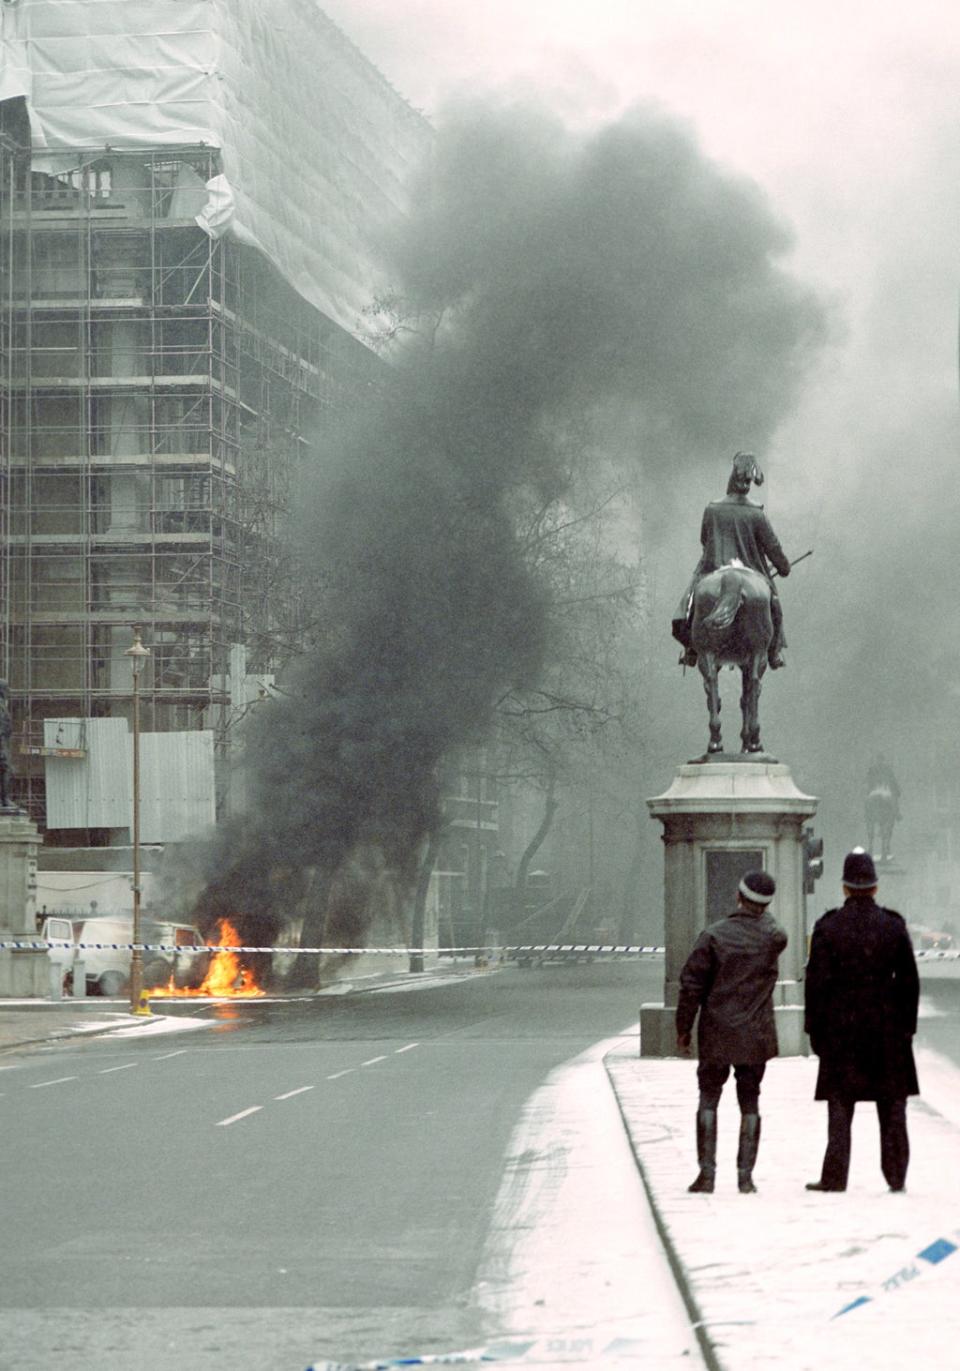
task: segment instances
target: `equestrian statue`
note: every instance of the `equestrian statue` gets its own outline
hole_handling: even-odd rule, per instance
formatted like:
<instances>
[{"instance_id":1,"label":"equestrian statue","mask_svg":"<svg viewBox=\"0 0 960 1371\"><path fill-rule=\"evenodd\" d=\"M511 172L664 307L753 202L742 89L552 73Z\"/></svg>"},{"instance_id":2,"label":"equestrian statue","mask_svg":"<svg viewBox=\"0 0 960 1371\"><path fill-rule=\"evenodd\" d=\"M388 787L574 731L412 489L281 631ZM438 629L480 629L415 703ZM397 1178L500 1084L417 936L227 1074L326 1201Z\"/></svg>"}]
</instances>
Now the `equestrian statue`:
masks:
<instances>
[{"instance_id":1,"label":"equestrian statue","mask_svg":"<svg viewBox=\"0 0 960 1371\"><path fill-rule=\"evenodd\" d=\"M900 788L892 767L883 754L879 753L871 762L867 774L865 811L868 833L867 850L882 861L892 861L892 836L894 825L900 818ZM877 835L880 840L879 849L875 847L874 840Z\"/></svg>"},{"instance_id":2,"label":"equestrian statue","mask_svg":"<svg viewBox=\"0 0 960 1371\"><path fill-rule=\"evenodd\" d=\"M725 497L706 506L701 523L701 556L689 586L672 621L672 634L683 647L680 664L699 667L707 697L710 728L709 754L722 752L718 674L723 665L741 669L742 752L762 753L759 724L759 698L762 678L768 666L775 671L785 665L782 612L772 575L788 576L791 567L761 505L747 499L751 484L762 485L764 477L752 454L736 453Z\"/></svg>"}]
</instances>

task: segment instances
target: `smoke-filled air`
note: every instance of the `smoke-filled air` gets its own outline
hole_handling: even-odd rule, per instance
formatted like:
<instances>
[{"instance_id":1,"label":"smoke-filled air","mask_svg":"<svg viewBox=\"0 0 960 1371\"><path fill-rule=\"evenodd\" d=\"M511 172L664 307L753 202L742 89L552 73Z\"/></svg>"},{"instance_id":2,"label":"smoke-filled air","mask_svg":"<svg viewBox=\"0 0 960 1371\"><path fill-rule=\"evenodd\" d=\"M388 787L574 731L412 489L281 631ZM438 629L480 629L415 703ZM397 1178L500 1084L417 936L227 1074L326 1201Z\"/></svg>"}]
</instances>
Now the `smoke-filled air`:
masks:
<instances>
[{"instance_id":1,"label":"smoke-filled air","mask_svg":"<svg viewBox=\"0 0 960 1371\"><path fill-rule=\"evenodd\" d=\"M384 380L361 409L318 431L294 526L318 622L311 650L288 666L275 699L253 714L246 734L247 804L208 851L201 918L231 913L247 940L268 941L296 910L331 941L363 937L368 916L363 873L384 872L409 890L424 841L439 824L438 769L457 749L482 740L497 699L535 684L551 660L550 592L519 544L515 519L518 502L569 499L573 473L589 465L620 469L622 482L665 499L670 474L703 466L710 480L746 436L761 447L792 408L807 369L827 335L826 310L788 265L791 233L759 188L708 160L688 126L643 108L589 133L573 131L553 115L530 106L460 104L439 121L433 156L413 194L414 212L383 245L392 288L369 312L370 340L384 352Z\"/></svg>"}]
</instances>

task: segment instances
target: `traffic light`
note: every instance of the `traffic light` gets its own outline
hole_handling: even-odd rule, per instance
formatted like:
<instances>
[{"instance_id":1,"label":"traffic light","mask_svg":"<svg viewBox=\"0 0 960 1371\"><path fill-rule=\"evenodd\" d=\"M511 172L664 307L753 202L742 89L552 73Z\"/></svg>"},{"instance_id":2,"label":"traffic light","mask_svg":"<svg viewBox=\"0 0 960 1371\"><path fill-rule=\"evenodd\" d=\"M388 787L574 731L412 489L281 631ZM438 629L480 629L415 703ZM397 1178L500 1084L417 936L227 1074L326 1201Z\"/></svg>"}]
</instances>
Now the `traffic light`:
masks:
<instances>
[{"instance_id":1,"label":"traffic light","mask_svg":"<svg viewBox=\"0 0 960 1371\"><path fill-rule=\"evenodd\" d=\"M817 880L823 875L823 842L822 838L815 837L813 828L808 827L803 830L803 844L804 890L806 894L812 894Z\"/></svg>"}]
</instances>

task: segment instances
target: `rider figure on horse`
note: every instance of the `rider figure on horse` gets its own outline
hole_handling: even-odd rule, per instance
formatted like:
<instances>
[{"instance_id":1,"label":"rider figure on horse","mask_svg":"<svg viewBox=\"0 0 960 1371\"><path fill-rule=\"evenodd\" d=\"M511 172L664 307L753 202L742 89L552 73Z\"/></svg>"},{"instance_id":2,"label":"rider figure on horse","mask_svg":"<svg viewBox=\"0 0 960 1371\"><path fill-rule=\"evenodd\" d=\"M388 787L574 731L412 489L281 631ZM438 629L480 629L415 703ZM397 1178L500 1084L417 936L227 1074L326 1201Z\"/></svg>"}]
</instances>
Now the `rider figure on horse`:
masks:
<instances>
[{"instance_id":1,"label":"rider figure on horse","mask_svg":"<svg viewBox=\"0 0 960 1371\"><path fill-rule=\"evenodd\" d=\"M782 652L786 645L783 630L781 605L770 571L769 562L783 578L790 573L790 564L761 506L747 498L751 484L762 485L764 477L752 454L737 452L725 497L707 505L703 515L701 530L702 553L689 586L672 620L672 635L685 647L679 661L683 666L697 665L697 654L691 644L693 592L700 578L722 566L736 562L763 575L771 588L771 611L774 632L768 653L769 666L775 670L785 665Z\"/></svg>"}]
</instances>

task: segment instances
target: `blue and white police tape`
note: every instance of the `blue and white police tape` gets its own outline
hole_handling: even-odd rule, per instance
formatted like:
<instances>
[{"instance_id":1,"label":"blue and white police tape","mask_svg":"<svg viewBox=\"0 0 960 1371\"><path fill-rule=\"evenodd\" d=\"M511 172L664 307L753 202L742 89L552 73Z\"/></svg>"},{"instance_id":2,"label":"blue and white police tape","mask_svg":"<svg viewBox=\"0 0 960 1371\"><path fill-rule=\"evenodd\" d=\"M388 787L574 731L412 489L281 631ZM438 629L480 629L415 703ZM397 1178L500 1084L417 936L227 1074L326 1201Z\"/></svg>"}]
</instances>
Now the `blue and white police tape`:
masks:
<instances>
[{"instance_id":1,"label":"blue and white police tape","mask_svg":"<svg viewBox=\"0 0 960 1371\"><path fill-rule=\"evenodd\" d=\"M406 1367L500 1363L528 1365L587 1362L593 1366L600 1360L620 1361L629 1358L649 1357L650 1341L624 1336L595 1338L589 1335L565 1334L529 1339L506 1341L460 1352L416 1355L358 1363L346 1363L326 1360L313 1363L305 1371L391 1371Z\"/></svg>"},{"instance_id":2,"label":"blue and white police tape","mask_svg":"<svg viewBox=\"0 0 960 1371\"><path fill-rule=\"evenodd\" d=\"M417 1366L473 1364L522 1359L530 1343L515 1343L486 1348L470 1349L462 1352L441 1354L431 1354L357 1363L346 1363L330 1361L314 1362L306 1371L390 1371L394 1368Z\"/></svg>"},{"instance_id":3,"label":"blue and white police tape","mask_svg":"<svg viewBox=\"0 0 960 1371\"><path fill-rule=\"evenodd\" d=\"M180 945L141 943L72 942L36 939L0 940L0 950L45 951L56 949L141 951L194 953L225 952L248 954L309 955L481 955L504 954L511 956L527 953L538 954L566 953L587 954L607 953L622 954L662 954L665 949L661 946L648 945L580 944L533 944L511 945L488 944L475 946L413 948L404 946L382 947L312 947L228 945L210 944Z\"/></svg>"},{"instance_id":4,"label":"blue and white police tape","mask_svg":"<svg viewBox=\"0 0 960 1371\"><path fill-rule=\"evenodd\" d=\"M959 1250L960 1229L956 1229L951 1238L939 1237L920 1251L894 1274L881 1283L878 1294L888 1294L901 1289L939 1264ZM876 1295L861 1295L836 1312L833 1318L837 1318L876 1300Z\"/></svg>"},{"instance_id":5,"label":"blue and white police tape","mask_svg":"<svg viewBox=\"0 0 960 1371\"><path fill-rule=\"evenodd\" d=\"M316 947L226 945L212 944L174 944L84 942L80 944L57 940L27 939L0 940L0 950L45 950L69 948L100 950L131 950L191 953L217 951L252 954L303 955L456 955L505 954L512 957L518 954L550 954L554 953L655 955L665 953L664 945L652 945L592 943L490 944L439 948L322 946ZM915 953L917 961L938 960L955 960L960 958L960 949L923 949Z\"/></svg>"}]
</instances>

